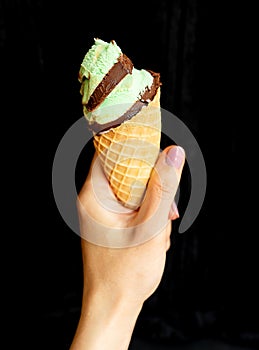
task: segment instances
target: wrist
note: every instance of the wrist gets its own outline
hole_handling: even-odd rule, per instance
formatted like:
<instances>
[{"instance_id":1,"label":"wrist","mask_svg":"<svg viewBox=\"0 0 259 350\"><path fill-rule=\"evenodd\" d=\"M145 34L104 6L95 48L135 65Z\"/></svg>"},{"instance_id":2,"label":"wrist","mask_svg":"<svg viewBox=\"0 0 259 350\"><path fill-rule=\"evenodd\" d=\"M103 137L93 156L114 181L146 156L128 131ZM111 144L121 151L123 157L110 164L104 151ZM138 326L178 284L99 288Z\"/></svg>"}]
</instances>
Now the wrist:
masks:
<instances>
[{"instance_id":1,"label":"wrist","mask_svg":"<svg viewBox=\"0 0 259 350\"><path fill-rule=\"evenodd\" d=\"M125 319L132 322L135 322L140 312L143 305L137 302L134 302L123 296L118 296L103 290L97 290L93 291L85 291L83 295L82 308L81 316L83 317L90 314L88 313L94 311L98 318L103 320L109 323L115 322L121 319Z\"/></svg>"},{"instance_id":2,"label":"wrist","mask_svg":"<svg viewBox=\"0 0 259 350\"><path fill-rule=\"evenodd\" d=\"M84 291L81 314L79 324L76 335L70 350L79 350L84 349L99 350L124 350L128 349L134 327L138 316L143 306L131 303L123 297L119 298L110 296L108 294L98 290L99 291Z\"/></svg>"}]
</instances>

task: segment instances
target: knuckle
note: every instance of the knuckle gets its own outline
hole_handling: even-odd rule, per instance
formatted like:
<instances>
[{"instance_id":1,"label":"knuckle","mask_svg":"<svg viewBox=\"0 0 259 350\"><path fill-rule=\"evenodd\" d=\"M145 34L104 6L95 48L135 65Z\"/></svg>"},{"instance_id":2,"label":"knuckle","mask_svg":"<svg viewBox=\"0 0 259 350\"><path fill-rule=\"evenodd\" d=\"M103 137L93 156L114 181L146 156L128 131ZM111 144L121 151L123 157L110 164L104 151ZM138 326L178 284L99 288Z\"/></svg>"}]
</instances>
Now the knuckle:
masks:
<instances>
[{"instance_id":1,"label":"knuckle","mask_svg":"<svg viewBox=\"0 0 259 350\"><path fill-rule=\"evenodd\" d=\"M156 183L155 187L154 185L154 190L157 196L161 199L169 199L171 198L174 191L174 187L172 183L164 182L158 182L160 183Z\"/></svg>"}]
</instances>

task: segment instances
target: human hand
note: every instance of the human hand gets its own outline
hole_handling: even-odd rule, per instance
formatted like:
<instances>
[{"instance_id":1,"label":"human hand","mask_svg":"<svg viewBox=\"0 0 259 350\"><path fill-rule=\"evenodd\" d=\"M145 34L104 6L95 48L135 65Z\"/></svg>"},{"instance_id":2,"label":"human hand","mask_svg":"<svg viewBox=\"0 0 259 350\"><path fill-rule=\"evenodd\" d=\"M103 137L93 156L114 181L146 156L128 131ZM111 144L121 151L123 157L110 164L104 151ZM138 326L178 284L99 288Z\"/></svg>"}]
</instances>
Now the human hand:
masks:
<instances>
[{"instance_id":1,"label":"human hand","mask_svg":"<svg viewBox=\"0 0 259 350\"><path fill-rule=\"evenodd\" d=\"M166 259L166 253L170 246L171 221L179 216L174 201L185 160L185 155L182 147L172 146L166 148L159 156L154 170L151 175L143 202L137 212L122 207L110 190L96 154L93 160L89 174L78 196L78 210L81 234L84 281L82 312L79 329L73 343L79 345L82 327L88 330L86 344L94 349L101 349L103 345L99 333L104 331L103 326L109 324L115 324L126 332L122 338L111 336L116 329L111 328L105 337L105 344L110 341L110 348L117 349L116 345L118 341L118 349L124 349L123 342L126 349L134 324L144 302L157 288L162 278ZM70 349L82 349L79 347L74 347Z\"/></svg>"}]
</instances>

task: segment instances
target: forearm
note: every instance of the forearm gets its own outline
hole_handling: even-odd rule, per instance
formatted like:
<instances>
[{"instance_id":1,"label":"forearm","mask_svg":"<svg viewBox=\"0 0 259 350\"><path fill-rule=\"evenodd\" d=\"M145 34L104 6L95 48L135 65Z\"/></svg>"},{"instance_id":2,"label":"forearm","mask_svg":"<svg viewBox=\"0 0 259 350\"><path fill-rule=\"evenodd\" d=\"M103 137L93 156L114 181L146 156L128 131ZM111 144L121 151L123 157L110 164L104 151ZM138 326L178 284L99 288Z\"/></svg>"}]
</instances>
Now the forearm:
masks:
<instances>
[{"instance_id":1,"label":"forearm","mask_svg":"<svg viewBox=\"0 0 259 350\"><path fill-rule=\"evenodd\" d=\"M128 349L132 334L136 321L141 309L141 306L129 305L123 298L114 300L112 300L102 293L85 293L83 299L81 316L79 322L70 350L122 350Z\"/></svg>"}]
</instances>

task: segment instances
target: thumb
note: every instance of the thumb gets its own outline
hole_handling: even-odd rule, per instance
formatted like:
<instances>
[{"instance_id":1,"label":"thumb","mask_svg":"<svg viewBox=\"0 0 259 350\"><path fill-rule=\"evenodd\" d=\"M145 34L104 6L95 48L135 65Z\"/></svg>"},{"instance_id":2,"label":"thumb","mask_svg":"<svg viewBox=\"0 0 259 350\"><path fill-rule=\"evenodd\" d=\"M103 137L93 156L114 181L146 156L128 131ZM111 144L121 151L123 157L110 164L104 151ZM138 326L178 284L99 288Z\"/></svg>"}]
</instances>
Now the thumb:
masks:
<instances>
[{"instance_id":1,"label":"thumb","mask_svg":"<svg viewBox=\"0 0 259 350\"><path fill-rule=\"evenodd\" d=\"M178 146L169 146L162 152L160 154L151 175L144 200L139 210L139 214L142 218L147 219L155 215L162 224L168 222L168 216L178 188L185 160L185 153L182 147Z\"/></svg>"}]
</instances>

